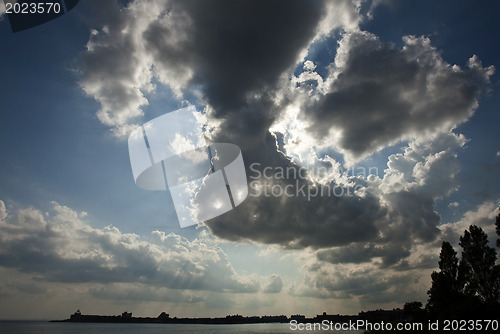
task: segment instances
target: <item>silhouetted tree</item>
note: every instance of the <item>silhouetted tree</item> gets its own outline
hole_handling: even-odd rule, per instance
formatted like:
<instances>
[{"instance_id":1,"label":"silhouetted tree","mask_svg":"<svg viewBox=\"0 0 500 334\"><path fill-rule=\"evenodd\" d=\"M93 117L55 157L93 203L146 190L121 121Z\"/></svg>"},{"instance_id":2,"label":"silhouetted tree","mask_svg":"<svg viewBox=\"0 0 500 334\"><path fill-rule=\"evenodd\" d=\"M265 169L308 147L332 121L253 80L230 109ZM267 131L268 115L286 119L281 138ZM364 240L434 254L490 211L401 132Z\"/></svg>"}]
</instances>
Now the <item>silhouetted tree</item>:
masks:
<instances>
[{"instance_id":1,"label":"silhouetted tree","mask_svg":"<svg viewBox=\"0 0 500 334\"><path fill-rule=\"evenodd\" d=\"M500 235L500 213L499 213L496 218L495 227L496 225L496 233L499 237ZM499 247L500 247L500 239L497 239L496 242L496 246ZM499 209L500 211L500 208Z\"/></svg>"},{"instance_id":2,"label":"silhouetted tree","mask_svg":"<svg viewBox=\"0 0 500 334\"><path fill-rule=\"evenodd\" d=\"M422 308L422 303L417 301L412 301L414 302L409 302L405 303L403 310L406 319L412 321L417 322L421 322L425 319L426 315L424 310Z\"/></svg>"},{"instance_id":3,"label":"silhouetted tree","mask_svg":"<svg viewBox=\"0 0 500 334\"><path fill-rule=\"evenodd\" d=\"M431 273L432 285L428 293L429 297L426 308L432 318L447 319L487 319L497 318L500 314L500 266L495 264L496 260L496 250L489 246L487 235L480 227L471 225L461 238L459 244L462 248L460 263L457 258L457 254L449 242L443 241L441 250L439 264L440 271Z\"/></svg>"},{"instance_id":4,"label":"silhouetted tree","mask_svg":"<svg viewBox=\"0 0 500 334\"><path fill-rule=\"evenodd\" d=\"M460 306L462 299L462 285L458 278L458 263L457 254L449 242L443 240L440 255L439 265L440 271L431 273L432 285L428 292L429 298L425 309L435 318L448 319L452 319L458 313L463 313L456 309Z\"/></svg>"},{"instance_id":5,"label":"silhouetted tree","mask_svg":"<svg viewBox=\"0 0 500 334\"><path fill-rule=\"evenodd\" d=\"M476 296L480 299L482 303L493 305L497 303L500 293L499 266L495 265L496 257L496 253L495 249L489 246L487 236L481 228L471 224L468 231L464 231L464 235L460 238L460 245L463 249L462 256L459 267L459 281L463 281L463 291L466 296Z\"/></svg>"}]
</instances>

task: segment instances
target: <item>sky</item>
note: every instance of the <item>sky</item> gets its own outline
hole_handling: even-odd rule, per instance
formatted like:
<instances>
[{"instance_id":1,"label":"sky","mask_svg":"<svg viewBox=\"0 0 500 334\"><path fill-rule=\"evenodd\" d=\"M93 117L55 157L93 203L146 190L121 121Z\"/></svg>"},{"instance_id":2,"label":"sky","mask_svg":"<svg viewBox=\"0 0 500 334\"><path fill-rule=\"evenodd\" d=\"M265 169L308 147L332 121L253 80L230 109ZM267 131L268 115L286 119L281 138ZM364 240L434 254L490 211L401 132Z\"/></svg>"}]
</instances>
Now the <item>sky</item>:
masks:
<instances>
[{"instance_id":1,"label":"sky","mask_svg":"<svg viewBox=\"0 0 500 334\"><path fill-rule=\"evenodd\" d=\"M274 1L81 0L71 11L42 25L13 33L0 2L0 98L0 319L64 319L79 308L83 314L120 314L125 310L137 316L157 316L163 311L181 318L231 315L356 314L361 311L401 307L408 301L426 302L432 271L436 270L441 242L446 239L458 250L459 237L472 223L483 228L494 246L494 222L500 199L500 76L500 23L496 16L500 9L497 1L394 1L388 0ZM130 164L127 137L135 128L157 117L184 107L194 107L205 122L204 135L208 142L233 143L241 149L250 193L244 202L228 213L190 227L180 228L170 191L146 191L136 186Z\"/></svg>"}]
</instances>

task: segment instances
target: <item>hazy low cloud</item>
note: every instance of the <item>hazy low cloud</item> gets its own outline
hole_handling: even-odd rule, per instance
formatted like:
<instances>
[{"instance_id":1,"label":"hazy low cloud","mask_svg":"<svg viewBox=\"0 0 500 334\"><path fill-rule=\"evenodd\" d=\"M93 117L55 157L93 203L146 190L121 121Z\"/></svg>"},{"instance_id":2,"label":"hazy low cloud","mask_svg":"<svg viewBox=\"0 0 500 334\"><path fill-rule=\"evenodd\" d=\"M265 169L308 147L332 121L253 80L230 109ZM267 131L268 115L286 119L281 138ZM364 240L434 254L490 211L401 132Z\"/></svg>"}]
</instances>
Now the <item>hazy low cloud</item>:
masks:
<instances>
[{"instance_id":1,"label":"hazy low cloud","mask_svg":"<svg viewBox=\"0 0 500 334\"><path fill-rule=\"evenodd\" d=\"M302 260L305 276L303 282L295 286L292 290L292 294L322 298L358 299L361 305L366 305L370 308L383 303L393 303L400 305L410 300L419 300L423 302L427 299L426 292L430 286L430 273L437 268L442 239L448 241L454 245L460 255L460 250L458 243L459 238L463 233L472 224L479 226L489 235L490 246L494 246L496 238L494 227L495 216L499 212L494 202L485 202L474 210L466 212L460 220L456 222L440 226L440 233L436 241L411 245L409 249L410 256L389 267L384 267L380 251L377 246L369 244L365 246L359 245L312 252ZM385 269L380 270L381 266Z\"/></svg>"},{"instance_id":2,"label":"hazy low cloud","mask_svg":"<svg viewBox=\"0 0 500 334\"><path fill-rule=\"evenodd\" d=\"M0 265L17 269L22 272L35 273L40 280L54 282L77 283L136 283L161 286L165 288L174 289L244 292L255 292L259 290L259 281L237 275L234 271L225 253L218 247L198 239L191 242L181 236L154 231L149 241L134 234L121 233L115 226L97 230L84 222L79 213L53 202L54 216L43 215L40 211L33 209L21 209L15 217L6 218L4 203L0 201L0 211L2 218L0 225L2 232L0 239L2 246L0 253Z\"/></svg>"},{"instance_id":3,"label":"hazy low cloud","mask_svg":"<svg viewBox=\"0 0 500 334\"><path fill-rule=\"evenodd\" d=\"M466 212L461 219L456 222L444 224L439 227L441 231L442 240L446 240L456 247L458 247L459 238L463 235L464 231L468 229L470 225L475 225L481 227L488 235L489 244L493 247L498 237L496 234L494 225L495 217L499 214L498 207L498 203L490 202L488 201L478 206L476 210L471 210Z\"/></svg>"},{"instance_id":4,"label":"hazy low cloud","mask_svg":"<svg viewBox=\"0 0 500 334\"><path fill-rule=\"evenodd\" d=\"M154 301L163 302L186 303L194 303L206 301L206 295L202 292L198 291L171 289L157 285L156 285L121 283L110 283L103 286L90 289L90 294L96 298L108 300L139 301Z\"/></svg>"},{"instance_id":5,"label":"hazy low cloud","mask_svg":"<svg viewBox=\"0 0 500 334\"><path fill-rule=\"evenodd\" d=\"M413 140L408 144L403 153L392 154L388 159L388 166L382 177L373 175L366 177L349 177L347 182L361 187L359 192L350 196L316 196L309 199L303 196L269 196L249 197L239 208L207 223L217 236L233 240L244 240L249 239L267 243L277 243L289 248L302 248L306 247L323 248L340 247L335 251L330 250L328 256L332 262L365 262L379 256L387 267L411 255L410 249L414 243L432 242L440 233L438 227L441 218L434 208L436 200L445 196L458 187L455 177L459 170L456 154L467 141L463 136L447 133ZM290 184L295 188L299 186L312 187L312 182L302 179L266 179L262 177L258 182L266 182L284 188ZM280 154L283 160L274 163L274 167L294 167L290 162Z\"/></svg>"},{"instance_id":6,"label":"hazy low cloud","mask_svg":"<svg viewBox=\"0 0 500 334\"><path fill-rule=\"evenodd\" d=\"M268 293L277 293L281 292L283 285L282 279L281 279L280 275L274 274L269 278L269 282L264 286L263 291L263 292Z\"/></svg>"},{"instance_id":7,"label":"hazy low cloud","mask_svg":"<svg viewBox=\"0 0 500 334\"><path fill-rule=\"evenodd\" d=\"M2 2L4 1L0 2L0 22L4 20L5 19L5 15L4 15L6 12L6 10L4 2Z\"/></svg>"}]
</instances>

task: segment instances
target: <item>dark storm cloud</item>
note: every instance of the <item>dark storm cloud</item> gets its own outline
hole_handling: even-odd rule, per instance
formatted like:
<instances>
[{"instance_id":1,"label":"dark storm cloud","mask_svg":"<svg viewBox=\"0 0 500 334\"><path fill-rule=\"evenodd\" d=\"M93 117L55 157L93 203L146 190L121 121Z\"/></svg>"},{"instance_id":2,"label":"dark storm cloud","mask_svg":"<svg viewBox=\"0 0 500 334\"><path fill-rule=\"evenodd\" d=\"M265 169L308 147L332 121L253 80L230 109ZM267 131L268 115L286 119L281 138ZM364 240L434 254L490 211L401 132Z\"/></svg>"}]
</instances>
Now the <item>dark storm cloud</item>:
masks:
<instances>
[{"instance_id":1,"label":"dark storm cloud","mask_svg":"<svg viewBox=\"0 0 500 334\"><path fill-rule=\"evenodd\" d=\"M392 44L380 42L375 36L365 32L345 34L340 44L335 64L331 65L332 74L338 75L331 83L329 91L316 102L307 104L303 112L312 123L310 132L318 138L324 138L332 128L342 132L340 147L354 156L363 156L403 139L407 139L422 133L450 130L470 117L477 106L477 99L488 83L488 78L493 72L493 68L483 68L476 57L471 58L465 70L447 64L426 38L403 37L405 45L401 51Z\"/></svg>"},{"instance_id":2,"label":"dark storm cloud","mask_svg":"<svg viewBox=\"0 0 500 334\"><path fill-rule=\"evenodd\" d=\"M277 243L289 248L322 247L345 245L353 241L360 242L371 240L377 236L376 222L382 219L385 215L385 210L374 197L360 198L356 196L350 197L320 196L311 197L309 201L306 196L300 195L291 197L281 196L263 196L255 197L249 196L246 201L236 209L206 223L217 236L236 241L249 239L265 243ZM282 189L291 184L296 189L303 187L307 192L309 188L313 193L321 190L315 190L310 182L306 180L281 180L277 180L272 184Z\"/></svg>"},{"instance_id":3,"label":"dark storm cloud","mask_svg":"<svg viewBox=\"0 0 500 334\"><path fill-rule=\"evenodd\" d=\"M155 65L160 72L164 69L194 71L190 84L200 88L203 93L203 100L214 108L213 117L224 119L221 136L231 138L237 144L244 144L244 140L254 136L263 137L271 124L277 111L271 100L281 74L287 70L292 70L300 52L305 48L316 33L316 27L322 15L323 3L319 1L191 1L173 1L169 6L170 15L152 22L143 34L147 49L152 53ZM180 24L170 24L171 20Z\"/></svg>"},{"instance_id":4,"label":"dark storm cloud","mask_svg":"<svg viewBox=\"0 0 500 334\"><path fill-rule=\"evenodd\" d=\"M241 147L247 167L253 163L276 167L297 167L276 150L275 139L268 130L275 118L287 104L287 100L277 103L275 97L282 89L284 73L286 83L294 68L301 52L306 49L317 33L320 20L326 14L323 2L298 1L294 2L272 1L265 2L243 1L234 2L214 1L174 1L169 4L168 13L149 24L142 35L148 51L152 55L154 66L160 77L168 77L168 73L179 78L179 82L185 79L185 73L193 72L185 85L202 91L202 101L210 106L209 118L220 122L212 139L216 141L235 143ZM368 240L376 235L375 221L385 214L385 210L380 207L376 198L370 197L363 199L355 197L348 199L318 196L309 201L299 197L292 198L250 197L237 209L208 223L212 231L218 236L232 240L254 240L266 243L278 243L293 248L330 246ZM307 179L297 181L307 188L313 186ZM283 187L297 180L280 180L279 184ZM165 83L175 86L168 78Z\"/></svg>"},{"instance_id":5,"label":"dark storm cloud","mask_svg":"<svg viewBox=\"0 0 500 334\"><path fill-rule=\"evenodd\" d=\"M377 265L382 268L386 268L394 265L411 254L409 244L406 237L402 240L373 240L378 243L353 243L344 247L338 247L330 249L321 250L316 253L318 260L334 264L345 263L365 263L369 262L374 258L381 258L382 262ZM412 236L408 234L407 236Z\"/></svg>"},{"instance_id":6,"label":"dark storm cloud","mask_svg":"<svg viewBox=\"0 0 500 334\"><path fill-rule=\"evenodd\" d=\"M375 256L379 256L379 251L376 249L374 244L369 243L365 244L358 243L354 243L343 247L334 248L336 249L321 250L316 253L318 260L328 262L335 264L340 263L359 263L368 262Z\"/></svg>"},{"instance_id":7,"label":"dark storm cloud","mask_svg":"<svg viewBox=\"0 0 500 334\"><path fill-rule=\"evenodd\" d=\"M486 84L493 69L483 69L476 57L469 61L469 70L464 71L446 64L427 39L405 38L406 47L402 51L389 44L384 44L368 33L351 33L346 35L338 50L338 77L331 82L330 92L319 98L319 102L304 102L302 112L313 123L309 130L317 138L323 138L334 126L342 133L341 147L356 156L372 152L409 136L448 130L470 117L476 105L479 94ZM433 240L438 234L439 215L434 210L434 201L437 195L424 189L432 187L434 183L430 182L414 191L399 191L387 196L388 205L382 205L375 196L329 197L319 196L307 201L299 197L268 197L248 198L239 208L209 222L209 227L218 236L232 240L250 239L266 243L278 243L287 247L327 247L371 240L384 243L393 243L391 247L386 245L381 248L384 265L392 265L410 254L408 244L413 239L425 241ZM267 134L269 111L283 110L287 102L277 106L266 94L248 98L248 93L259 91L250 82L234 86L242 91L237 94L215 94L221 90L212 90L212 85L227 82L223 69L217 60L212 63L203 63L204 67L218 69L206 72L214 75L205 77L202 67L198 79L210 88L204 90L206 101L217 110L210 117L223 118L216 140L229 140L242 146L247 165L258 162L265 166L286 168L294 165L276 150L275 138ZM274 180L282 189L297 180ZM262 77L273 84L286 67L274 73L274 79ZM239 67L259 63L255 59L251 62L242 62ZM264 141L260 142L254 137L267 133ZM309 180L299 180L299 183L311 187ZM451 188L440 181L435 183L446 189ZM266 88L270 86L261 81L260 85ZM335 69L332 63L332 76ZM232 66L227 66L230 73Z\"/></svg>"},{"instance_id":8,"label":"dark storm cloud","mask_svg":"<svg viewBox=\"0 0 500 334\"><path fill-rule=\"evenodd\" d=\"M401 191L401 192L385 195L394 209L394 214L398 217L393 217L392 221L396 224L401 225L401 229L397 229L399 234L394 235L386 234L386 239L403 240L410 238L415 241L431 242L439 233L437 226L441 218L439 214L434 209L434 199L423 195L417 192Z\"/></svg>"},{"instance_id":9,"label":"dark storm cloud","mask_svg":"<svg viewBox=\"0 0 500 334\"><path fill-rule=\"evenodd\" d=\"M210 104L215 118L224 118L224 133L239 144L256 137L262 139L273 120L277 111L272 101L281 75L286 71L293 71L300 52L305 50L321 28L317 26L325 14L325 4L321 1L201 1L197 0L179 1L149 1L132 1L123 11L112 10L109 22L98 24L101 28L94 30L82 56L82 77L80 83L85 92L100 102L99 121L114 128L115 135L124 136L130 131L130 121L142 115L141 107L148 104L146 96L154 87L153 78L170 87L178 97L193 89L202 93L201 102ZM350 5L347 1L339 1L344 8Z\"/></svg>"},{"instance_id":10,"label":"dark storm cloud","mask_svg":"<svg viewBox=\"0 0 500 334\"><path fill-rule=\"evenodd\" d=\"M310 246L316 248L327 248L344 245L345 249L329 250L329 255L324 260L331 263L354 262L369 262L372 257L380 257L382 261L381 266L386 267L396 264L401 259L410 255L411 246L415 243L432 242L439 234L440 215L434 210L435 199L444 196L457 186L454 177L459 169L454 157L455 150L463 146L466 141L463 137L445 133L430 140L412 144L404 153L391 156L384 178L372 180L350 179L363 185L367 191L364 196L353 195L349 196L315 196L308 198L293 191L293 196L265 196L262 192L260 197L249 196L246 201L234 210L206 223L217 236L233 240L253 240L265 243L276 243L291 248L301 248ZM247 150L245 157L247 165L257 162L263 167L273 166L274 170L297 167L273 148L274 144L270 143L255 151ZM254 182L267 182L282 189L290 185L294 191L302 186L308 191L315 192L314 186L308 179L253 179L259 174L249 169L250 193L254 190ZM333 182L330 189L336 186Z\"/></svg>"},{"instance_id":11,"label":"dark storm cloud","mask_svg":"<svg viewBox=\"0 0 500 334\"><path fill-rule=\"evenodd\" d=\"M213 106L217 114L224 115L247 105L248 94L256 91L263 92L273 88L280 74L294 64L301 49L305 47L314 35L316 26L322 14L323 4L319 1L291 1L276 0L256 2L249 0L228 2L224 1L215 1L209 2L201 0L197 1L180 1L173 5L173 11L177 5L188 12L193 24L193 32L190 41L195 47L187 50L195 53L199 63L199 69L194 76L195 82L200 83L209 103Z\"/></svg>"},{"instance_id":12,"label":"dark storm cloud","mask_svg":"<svg viewBox=\"0 0 500 334\"><path fill-rule=\"evenodd\" d=\"M298 167L276 150L274 137L268 134L266 143L257 147L247 149L244 156L247 167L254 163L253 170L248 169L249 185L250 194L245 201L233 210L206 223L216 235L231 240L253 240L269 244L276 243L290 248L317 247L326 247L338 245L345 245L353 241L361 242L370 240L376 237L377 233L376 223L385 217L386 209L381 206L378 199L368 194L365 198L354 196L334 196L333 189L340 195L343 190L347 195L347 189L335 188L335 183L325 187L321 196L322 190L307 179L299 177ZM262 177L257 178L265 167L271 167L275 170L285 169L298 171L296 173L290 172L290 178L280 178L267 179ZM283 189L288 186L292 196L274 196L270 194L270 188ZM268 196L256 187L261 183L268 183ZM308 198L308 191L314 195ZM296 174L297 178L292 177Z\"/></svg>"},{"instance_id":13,"label":"dark storm cloud","mask_svg":"<svg viewBox=\"0 0 500 334\"><path fill-rule=\"evenodd\" d=\"M406 259L402 260L391 268L397 271L404 271L414 269L421 270L425 269L427 270L436 268L436 264L438 264L439 259L439 255L437 249L435 254L429 255L419 255L418 260L411 263ZM429 248L434 247L434 245L429 245ZM441 246L439 245L436 249Z\"/></svg>"}]
</instances>

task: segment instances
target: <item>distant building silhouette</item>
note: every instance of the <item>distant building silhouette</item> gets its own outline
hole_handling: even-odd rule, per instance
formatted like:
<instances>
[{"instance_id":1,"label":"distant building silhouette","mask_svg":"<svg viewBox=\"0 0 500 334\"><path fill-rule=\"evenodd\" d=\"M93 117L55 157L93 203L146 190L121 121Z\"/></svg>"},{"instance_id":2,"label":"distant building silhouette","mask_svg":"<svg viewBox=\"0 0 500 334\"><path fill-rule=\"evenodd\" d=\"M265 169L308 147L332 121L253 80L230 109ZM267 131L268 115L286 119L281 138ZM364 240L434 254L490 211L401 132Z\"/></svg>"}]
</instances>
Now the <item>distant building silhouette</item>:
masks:
<instances>
[{"instance_id":1,"label":"distant building silhouette","mask_svg":"<svg viewBox=\"0 0 500 334\"><path fill-rule=\"evenodd\" d=\"M291 315L290 320L295 320L299 322L304 321L305 321L306 318L305 315L295 314L297 315Z\"/></svg>"},{"instance_id":2,"label":"distant building silhouette","mask_svg":"<svg viewBox=\"0 0 500 334\"><path fill-rule=\"evenodd\" d=\"M325 312L312 318L308 318L304 315L298 314L291 315L290 319L284 315L275 316L269 315L247 317L239 314L233 315L228 315L222 318L183 318L173 317L172 319L168 313L162 312L157 318L145 317L133 317L131 313L126 311L119 315L112 316L100 315L83 315L79 309L66 320L61 320L64 322L89 322L112 323L164 323L187 324L241 324L264 323L286 323L293 320L299 323L319 323L325 321L336 323L346 323L360 319L376 322L385 321L385 322L404 321L404 313L402 309L397 308L392 310L380 310L361 312L357 315L330 315Z\"/></svg>"},{"instance_id":3,"label":"distant building silhouette","mask_svg":"<svg viewBox=\"0 0 500 334\"><path fill-rule=\"evenodd\" d=\"M132 313L129 313L125 311L126 312L123 312L121 316L125 319L132 318Z\"/></svg>"}]
</instances>

